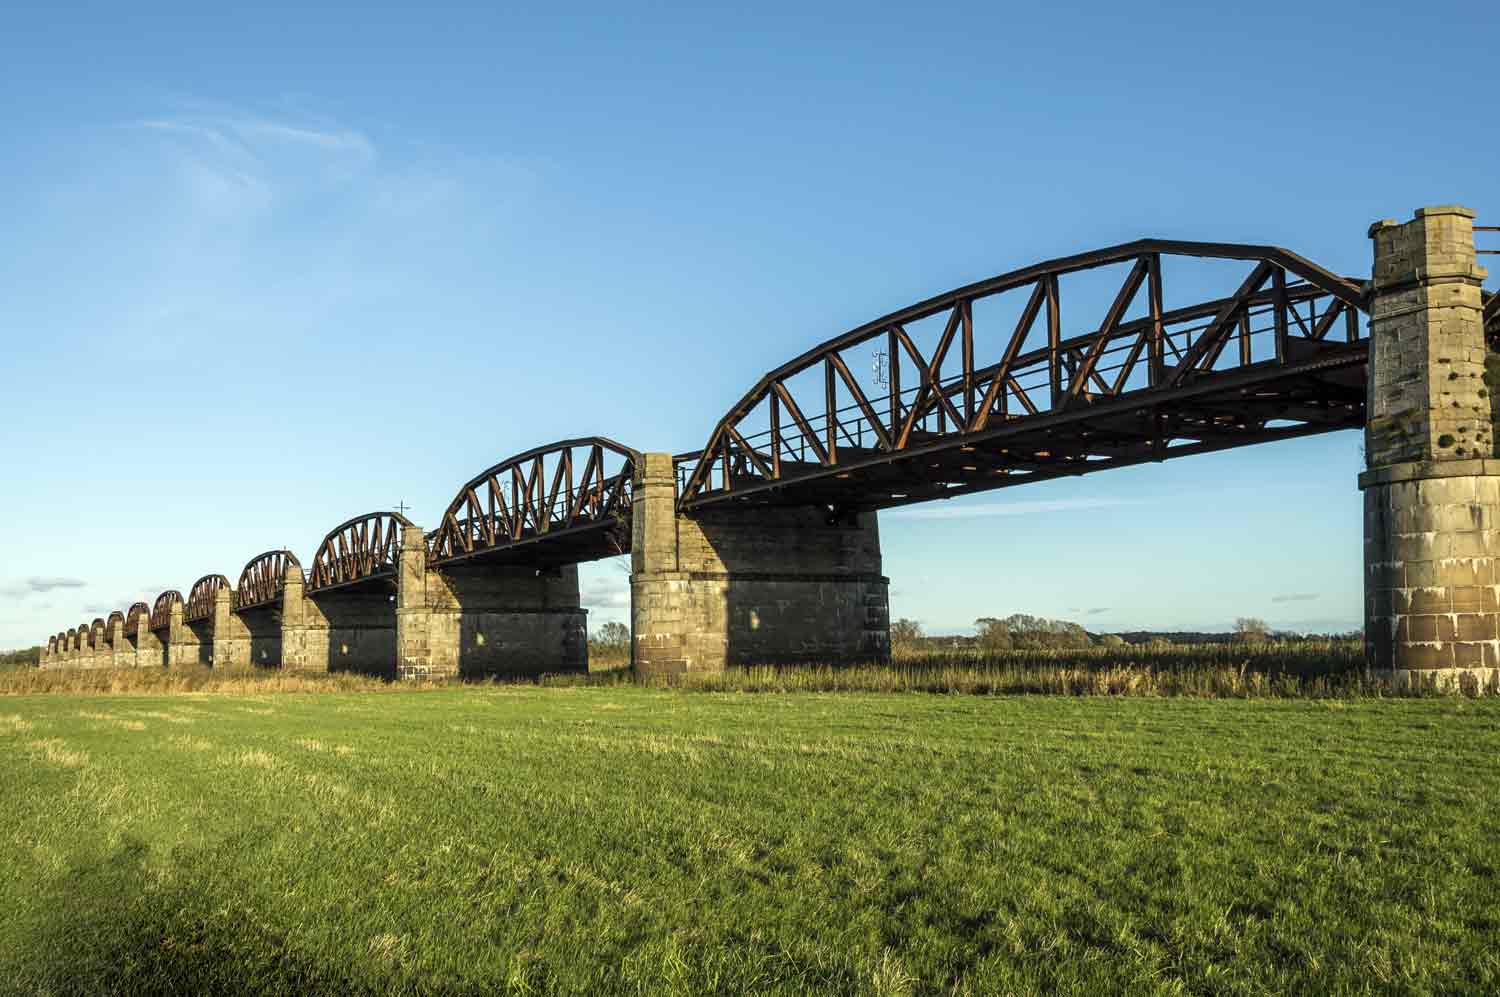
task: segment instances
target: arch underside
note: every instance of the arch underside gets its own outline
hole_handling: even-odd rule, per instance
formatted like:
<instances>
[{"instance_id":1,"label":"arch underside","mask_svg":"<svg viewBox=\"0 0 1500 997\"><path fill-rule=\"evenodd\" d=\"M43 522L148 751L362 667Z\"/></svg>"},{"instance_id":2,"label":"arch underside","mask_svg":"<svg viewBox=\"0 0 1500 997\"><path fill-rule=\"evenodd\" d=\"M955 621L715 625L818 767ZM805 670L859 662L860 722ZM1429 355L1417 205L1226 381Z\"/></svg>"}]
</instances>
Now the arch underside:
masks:
<instances>
[{"instance_id":1,"label":"arch underside","mask_svg":"<svg viewBox=\"0 0 1500 997\"><path fill-rule=\"evenodd\" d=\"M428 562L440 566L480 560L550 566L598 559L630 551L631 483L639 453L604 437L590 437L559 442L520 454L490 468L463 486L445 511L439 528L428 538Z\"/></svg>"},{"instance_id":2,"label":"arch underside","mask_svg":"<svg viewBox=\"0 0 1500 997\"><path fill-rule=\"evenodd\" d=\"M403 529L413 525L406 517L394 512L376 512L353 518L338 526L325 537L315 556L308 583L309 593L370 586L388 587L395 579Z\"/></svg>"},{"instance_id":3,"label":"arch underside","mask_svg":"<svg viewBox=\"0 0 1500 997\"><path fill-rule=\"evenodd\" d=\"M878 509L1197 453L1364 426L1366 342L1359 285L1276 247L1143 241L1028 268L943 295L854 330L769 373L721 420L703 450L677 457L679 507L689 511L729 503L824 504L845 509ZM1184 280L1176 297L1166 274L1195 267L1234 278L1221 293L1205 296L1203 279ZM1098 284L1092 297L1062 293L1084 278Z\"/></svg>"}]
</instances>

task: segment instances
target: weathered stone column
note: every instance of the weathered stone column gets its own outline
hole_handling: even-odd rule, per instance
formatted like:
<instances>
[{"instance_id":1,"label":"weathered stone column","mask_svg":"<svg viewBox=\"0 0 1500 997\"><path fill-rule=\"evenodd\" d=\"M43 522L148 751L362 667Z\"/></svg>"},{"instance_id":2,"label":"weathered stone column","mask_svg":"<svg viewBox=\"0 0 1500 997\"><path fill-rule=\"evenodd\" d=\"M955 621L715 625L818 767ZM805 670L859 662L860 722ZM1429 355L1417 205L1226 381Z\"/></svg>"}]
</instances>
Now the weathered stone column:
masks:
<instances>
[{"instance_id":1,"label":"weathered stone column","mask_svg":"<svg viewBox=\"0 0 1500 997\"><path fill-rule=\"evenodd\" d=\"M1500 564L1500 461L1496 461L1489 392L1484 382L1486 354L1480 288L1486 272L1476 264L1471 210L1455 206L1422 208L1410 222L1381 221L1369 229L1374 243L1365 471L1359 479L1364 495L1366 657L1371 672L1403 684L1418 681L1442 687L1495 687L1500 673L1500 607L1497 603L1496 567Z\"/></svg>"},{"instance_id":2,"label":"weathered stone column","mask_svg":"<svg viewBox=\"0 0 1500 997\"><path fill-rule=\"evenodd\" d=\"M420 527L411 526L403 528L397 570L397 593L396 612L397 646L396 674L399 679L417 679L429 677L431 669L429 638L429 611L426 595L426 547L424 531Z\"/></svg>"},{"instance_id":3,"label":"weathered stone column","mask_svg":"<svg viewBox=\"0 0 1500 997\"><path fill-rule=\"evenodd\" d=\"M233 609L233 591L226 587L221 587L214 592L211 638L212 642L211 663L215 669L248 667L251 663L250 652L250 631Z\"/></svg>"},{"instance_id":4,"label":"weathered stone column","mask_svg":"<svg viewBox=\"0 0 1500 997\"><path fill-rule=\"evenodd\" d=\"M165 665L165 648L150 627L149 614L142 614L137 620L135 637L133 642L136 656L134 663L136 667L151 667L160 668Z\"/></svg>"},{"instance_id":5,"label":"weathered stone column","mask_svg":"<svg viewBox=\"0 0 1500 997\"><path fill-rule=\"evenodd\" d=\"M301 568L288 562L284 576L280 617L279 663L284 670L327 671L326 621L318 621L315 607L310 606L305 593L306 584ZM320 622L324 623L322 627L315 626ZM311 633L315 628L319 633Z\"/></svg>"},{"instance_id":6,"label":"weathered stone column","mask_svg":"<svg viewBox=\"0 0 1500 997\"><path fill-rule=\"evenodd\" d=\"M109 667L113 668L130 667L134 665L134 654L125 637L123 617L112 617L107 626L107 636L109 660Z\"/></svg>"},{"instance_id":7,"label":"weathered stone column","mask_svg":"<svg viewBox=\"0 0 1500 997\"><path fill-rule=\"evenodd\" d=\"M191 667L200 663L199 652L199 643L197 637L187 626L184 621L184 606L179 600L170 606L170 616L164 647L164 657L166 668L171 669Z\"/></svg>"},{"instance_id":8,"label":"weathered stone column","mask_svg":"<svg viewBox=\"0 0 1500 997\"><path fill-rule=\"evenodd\" d=\"M676 485L671 454L653 453L639 461L632 497L632 662L638 673L717 672L731 665L780 664L835 664L888 661L889 655L888 579L883 576L876 514L864 513L832 519L822 507L743 507L684 516L676 512Z\"/></svg>"},{"instance_id":9,"label":"weathered stone column","mask_svg":"<svg viewBox=\"0 0 1500 997\"><path fill-rule=\"evenodd\" d=\"M89 647L87 668L109 668L109 650L105 641L106 632L102 620L92 625L89 632Z\"/></svg>"}]
</instances>

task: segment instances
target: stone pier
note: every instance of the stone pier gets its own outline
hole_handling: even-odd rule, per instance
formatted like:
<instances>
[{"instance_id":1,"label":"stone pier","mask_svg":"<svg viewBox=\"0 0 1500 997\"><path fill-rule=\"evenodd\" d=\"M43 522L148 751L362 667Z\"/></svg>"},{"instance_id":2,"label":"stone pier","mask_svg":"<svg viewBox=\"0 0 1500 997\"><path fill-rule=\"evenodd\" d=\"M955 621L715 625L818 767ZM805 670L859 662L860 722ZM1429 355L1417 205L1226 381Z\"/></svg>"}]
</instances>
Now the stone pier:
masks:
<instances>
[{"instance_id":1,"label":"stone pier","mask_svg":"<svg viewBox=\"0 0 1500 997\"><path fill-rule=\"evenodd\" d=\"M136 620L135 633L126 635L135 652L135 667L147 667L160 668L165 666L165 656L163 644L151 629L148 613L142 613Z\"/></svg>"},{"instance_id":2,"label":"stone pier","mask_svg":"<svg viewBox=\"0 0 1500 997\"><path fill-rule=\"evenodd\" d=\"M1486 350L1480 289L1487 272L1477 265L1472 211L1455 205L1424 208L1409 222L1381 221L1369 229L1374 243L1366 442L1367 470L1358 477L1364 500L1366 654L1371 673L1403 683L1421 682L1441 687L1500 688L1500 575L1500 461L1496 461L1493 386L1486 383Z\"/></svg>"},{"instance_id":3,"label":"stone pier","mask_svg":"<svg viewBox=\"0 0 1500 997\"><path fill-rule=\"evenodd\" d=\"M445 567L428 566L422 530L408 526L403 532L395 611L399 650L398 673L403 677L442 677L533 676L545 673L588 671L586 612L581 605L576 565L546 568L477 562Z\"/></svg>"},{"instance_id":4,"label":"stone pier","mask_svg":"<svg viewBox=\"0 0 1500 997\"><path fill-rule=\"evenodd\" d=\"M821 507L748 507L691 516L677 514L674 465L670 454L646 453L637 468L632 501L632 606L633 662L638 673L715 672L730 666L765 664L836 664L889 661L888 579L883 576L876 514L863 513L834 518Z\"/></svg>"},{"instance_id":5,"label":"stone pier","mask_svg":"<svg viewBox=\"0 0 1500 997\"><path fill-rule=\"evenodd\" d=\"M283 597L282 651L283 667L294 670L315 671L354 671L382 677L394 677L396 657L396 607L394 594L386 587L376 587L369 590L339 590L310 596L300 584L294 589L289 583Z\"/></svg>"},{"instance_id":6,"label":"stone pier","mask_svg":"<svg viewBox=\"0 0 1500 997\"><path fill-rule=\"evenodd\" d=\"M251 664L251 634L247 625L233 609L233 590L225 586L215 590L213 610L210 618L211 664L214 669L245 668Z\"/></svg>"}]
</instances>

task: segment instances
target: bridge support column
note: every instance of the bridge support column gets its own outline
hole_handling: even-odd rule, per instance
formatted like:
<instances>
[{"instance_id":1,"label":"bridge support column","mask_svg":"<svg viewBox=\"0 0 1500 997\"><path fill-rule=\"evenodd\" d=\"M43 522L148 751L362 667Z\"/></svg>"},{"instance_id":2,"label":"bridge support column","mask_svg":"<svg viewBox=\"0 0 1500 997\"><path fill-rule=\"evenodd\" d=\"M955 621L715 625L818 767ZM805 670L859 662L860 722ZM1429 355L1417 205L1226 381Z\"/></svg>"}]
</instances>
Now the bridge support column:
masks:
<instances>
[{"instance_id":1,"label":"bridge support column","mask_svg":"<svg viewBox=\"0 0 1500 997\"><path fill-rule=\"evenodd\" d=\"M170 669L189 668L207 663L201 637L183 618L184 608L182 602L177 602L172 605L170 612L170 622L166 632L165 651L166 667Z\"/></svg>"},{"instance_id":2,"label":"bridge support column","mask_svg":"<svg viewBox=\"0 0 1500 997\"><path fill-rule=\"evenodd\" d=\"M250 630L233 610L233 591L227 587L220 587L214 593L214 602L211 620L211 665L216 669L248 667L251 663L250 648Z\"/></svg>"},{"instance_id":3,"label":"bridge support column","mask_svg":"<svg viewBox=\"0 0 1500 997\"><path fill-rule=\"evenodd\" d=\"M119 668L130 667L134 666L133 653L125 638L123 619L116 618L107 625L108 660L110 668Z\"/></svg>"},{"instance_id":4,"label":"bridge support column","mask_svg":"<svg viewBox=\"0 0 1500 997\"><path fill-rule=\"evenodd\" d=\"M822 507L743 507L688 516L677 514L674 468L670 454L646 454L638 465L632 500L632 602L633 664L638 673L717 672L728 666L767 664L839 664L889 660L888 579L883 576L876 514L862 513L832 519Z\"/></svg>"},{"instance_id":5,"label":"bridge support column","mask_svg":"<svg viewBox=\"0 0 1500 997\"><path fill-rule=\"evenodd\" d=\"M135 652L134 666L160 668L165 665L165 657L163 645L151 629L148 615L143 614L136 620L136 631L131 641Z\"/></svg>"},{"instance_id":6,"label":"bridge support column","mask_svg":"<svg viewBox=\"0 0 1500 997\"><path fill-rule=\"evenodd\" d=\"M86 667L94 669L108 668L110 664L109 651L105 638L106 632L103 624L97 624L90 627L90 638L88 650L88 662Z\"/></svg>"},{"instance_id":7,"label":"bridge support column","mask_svg":"<svg viewBox=\"0 0 1500 997\"><path fill-rule=\"evenodd\" d=\"M1379 221L1369 230L1374 243L1366 446L1368 469L1359 476L1364 502L1366 657L1371 673L1405 684L1497 689L1500 678L1500 465L1495 458L1492 399L1484 378L1487 357L1480 288L1486 272L1477 265L1470 210L1454 206L1422 208L1410 222Z\"/></svg>"},{"instance_id":8,"label":"bridge support column","mask_svg":"<svg viewBox=\"0 0 1500 997\"><path fill-rule=\"evenodd\" d=\"M321 595L302 595L300 604L293 606L289 588L283 616L283 666L289 669L311 671L353 671L384 677L392 677L396 653L396 609L389 591L336 591Z\"/></svg>"},{"instance_id":9,"label":"bridge support column","mask_svg":"<svg viewBox=\"0 0 1500 997\"><path fill-rule=\"evenodd\" d=\"M399 674L403 677L527 677L550 673L588 671L586 610L582 609L576 565L546 568L478 562L440 567L427 565L421 531L408 527L404 532L398 579Z\"/></svg>"}]
</instances>

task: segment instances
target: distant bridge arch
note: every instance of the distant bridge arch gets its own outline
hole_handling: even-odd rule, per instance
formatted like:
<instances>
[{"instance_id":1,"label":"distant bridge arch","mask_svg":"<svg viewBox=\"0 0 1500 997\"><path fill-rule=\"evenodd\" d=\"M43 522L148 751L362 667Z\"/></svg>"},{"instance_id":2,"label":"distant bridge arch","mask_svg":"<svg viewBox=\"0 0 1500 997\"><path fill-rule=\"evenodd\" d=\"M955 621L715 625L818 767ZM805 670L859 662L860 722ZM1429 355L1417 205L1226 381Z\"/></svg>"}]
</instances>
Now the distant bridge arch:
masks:
<instances>
[{"instance_id":1,"label":"distant bridge arch","mask_svg":"<svg viewBox=\"0 0 1500 997\"><path fill-rule=\"evenodd\" d=\"M369 513L349 519L328 533L315 554L308 582L308 592L322 592L395 578L403 530L414 525L403 514L389 511Z\"/></svg>"},{"instance_id":2,"label":"distant bridge arch","mask_svg":"<svg viewBox=\"0 0 1500 997\"><path fill-rule=\"evenodd\" d=\"M628 552L632 478L641 453L603 436L564 440L515 455L483 471L461 487L429 541L429 561L441 565L481 558L500 560L514 558L539 563L575 563Z\"/></svg>"},{"instance_id":3,"label":"distant bridge arch","mask_svg":"<svg viewBox=\"0 0 1500 997\"><path fill-rule=\"evenodd\" d=\"M149 619L150 629L154 631L166 630L170 625L173 605L182 605L183 601L181 593L176 590L169 590L160 594L154 602Z\"/></svg>"},{"instance_id":4,"label":"distant bridge arch","mask_svg":"<svg viewBox=\"0 0 1500 997\"><path fill-rule=\"evenodd\" d=\"M212 618L215 599L219 590L229 588L230 583L223 574L210 574L202 577L193 584L185 604L183 615L184 622L196 622Z\"/></svg>"},{"instance_id":5,"label":"distant bridge arch","mask_svg":"<svg viewBox=\"0 0 1500 997\"><path fill-rule=\"evenodd\" d=\"M262 553L253 558L242 571L235 593L235 610L248 610L266 607L277 604L281 601L288 567L293 567L301 572L301 563L291 551L284 549L274 549Z\"/></svg>"}]
</instances>

